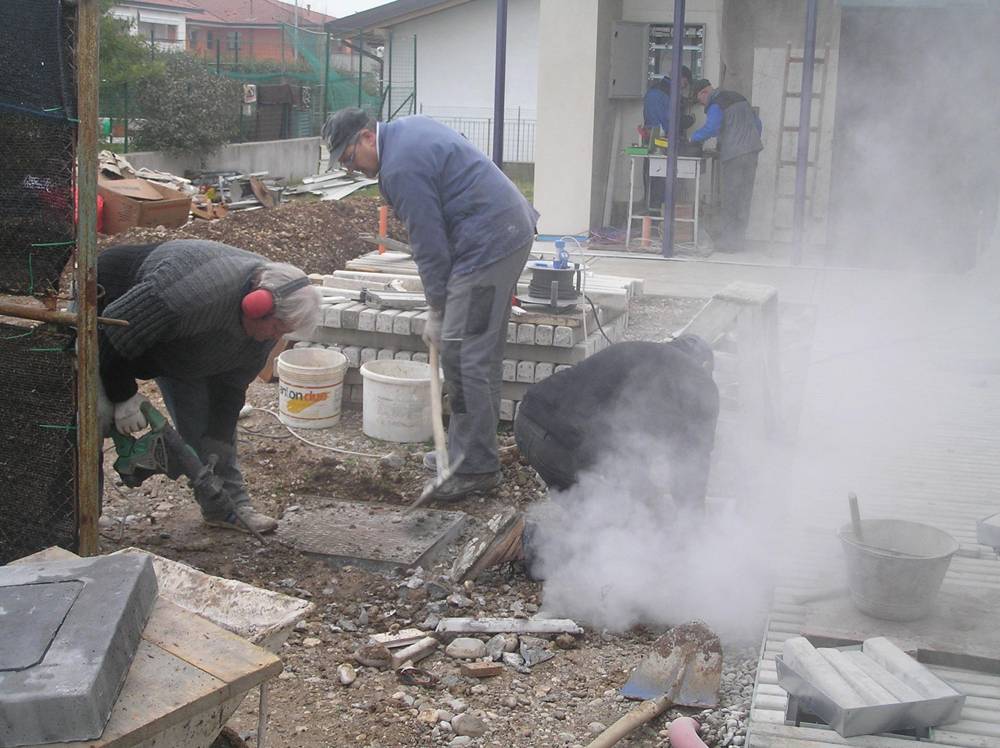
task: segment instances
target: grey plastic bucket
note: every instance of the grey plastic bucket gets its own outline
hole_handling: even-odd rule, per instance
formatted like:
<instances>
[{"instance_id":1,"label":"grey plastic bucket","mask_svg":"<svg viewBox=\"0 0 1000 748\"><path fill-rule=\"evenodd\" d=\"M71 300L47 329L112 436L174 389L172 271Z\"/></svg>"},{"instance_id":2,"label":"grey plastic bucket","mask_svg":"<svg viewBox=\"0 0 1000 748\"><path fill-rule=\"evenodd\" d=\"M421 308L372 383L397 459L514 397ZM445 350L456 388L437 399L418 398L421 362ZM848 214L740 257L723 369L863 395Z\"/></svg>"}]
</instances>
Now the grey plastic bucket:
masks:
<instances>
[{"instance_id":1,"label":"grey plastic bucket","mask_svg":"<svg viewBox=\"0 0 1000 748\"><path fill-rule=\"evenodd\" d=\"M858 541L851 524L843 525L838 534L846 556L848 586L854 603L859 610L876 618L899 621L913 621L930 614L953 555L959 548L959 544L950 534L929 525L901 520L862 520L863 543Z\"/></svg>"}]
</instances>

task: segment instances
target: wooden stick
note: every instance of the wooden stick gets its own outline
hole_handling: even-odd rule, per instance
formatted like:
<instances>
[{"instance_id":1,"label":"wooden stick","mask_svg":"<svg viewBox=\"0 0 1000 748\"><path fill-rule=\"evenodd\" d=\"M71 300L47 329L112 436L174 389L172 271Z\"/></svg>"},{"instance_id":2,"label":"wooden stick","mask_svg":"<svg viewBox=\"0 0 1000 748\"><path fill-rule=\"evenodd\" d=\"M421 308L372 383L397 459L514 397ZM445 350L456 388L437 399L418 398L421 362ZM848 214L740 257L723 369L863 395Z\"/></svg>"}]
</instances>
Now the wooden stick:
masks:
<instances>
[{"instance_id":1,"label":"wooden stick","mask_svg":"<svg viewBox=\"0 0 1000 748\"><path fill-rule=\"evenodd\" d=\"M433 637L426 637L409 646L399 650L392 655L392 669L397 669L409 661L416 662L432 654L437 648L439 644L438 640Z\"/></svg>"},{"instance_id":2,"label":"wooden stick","mask_svg":"<svg viewBox=\"0 0 1000 748\"><path fill-rule=\"evenodd\" d=\"M615 722L590 743L586 748L610 748L644 724L662 714L672 706L673 702L670 694L665 694L659 697L642 702L639 706Z\"/></svg>"},{"instance_id":3,"label":"wooden stick","mask_svg":"<svg viewBox=\"0 0 1000 748\"><path fill-rule=\"evenodd\" d=\"M439 352L436 346L432 344L429 352L431 402L433 434L436 453L437 478L441 481L448 472L449 462L445 432L443 422L442 395L442 388L440 374Z\"/></svg>"},{"instance_id":4,"label":"wooden stick","mask_svg":"<svg viewBox=\"0 0 1000 748\"><path fill-rule=\"evenodd\" d=\"M848 494L853 530L858 542L864 543L863 533L860 515L859 504L858 499L855 493L852 492Z\"/></svg>"}]
</instances>

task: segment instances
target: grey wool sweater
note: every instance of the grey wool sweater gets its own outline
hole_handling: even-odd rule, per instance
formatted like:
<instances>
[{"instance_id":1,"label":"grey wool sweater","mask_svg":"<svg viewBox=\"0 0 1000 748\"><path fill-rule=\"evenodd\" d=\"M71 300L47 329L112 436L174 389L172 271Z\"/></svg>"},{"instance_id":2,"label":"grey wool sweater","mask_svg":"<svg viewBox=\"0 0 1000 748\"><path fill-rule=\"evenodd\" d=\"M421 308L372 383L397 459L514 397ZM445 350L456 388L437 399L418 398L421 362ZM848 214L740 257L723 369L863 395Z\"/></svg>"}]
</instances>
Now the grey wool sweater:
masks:
<instances>
[{"instance_id":1,"label":"grey wool sweater","mask_svg":"<svg viewBox=\"0 0 1000 748\"><path fill-rule=\"evenodd\" d=\"M228 438L244 400L246 387L263 366L274 341L257 342L246 334L241 324L240 301L249 288L253 273L268 261L261 256L217 242L202 240L175 240L156 245L110 247L98 257L98 282L104 291L98 307L101 315L128 320L128 327L101 326L99 337L100 374L111 402L125 401L137 391L136 379L168 377L186 381L208 379L213 393L212 409L222 414L216 438Z\"/></svg>"}]
</instances>

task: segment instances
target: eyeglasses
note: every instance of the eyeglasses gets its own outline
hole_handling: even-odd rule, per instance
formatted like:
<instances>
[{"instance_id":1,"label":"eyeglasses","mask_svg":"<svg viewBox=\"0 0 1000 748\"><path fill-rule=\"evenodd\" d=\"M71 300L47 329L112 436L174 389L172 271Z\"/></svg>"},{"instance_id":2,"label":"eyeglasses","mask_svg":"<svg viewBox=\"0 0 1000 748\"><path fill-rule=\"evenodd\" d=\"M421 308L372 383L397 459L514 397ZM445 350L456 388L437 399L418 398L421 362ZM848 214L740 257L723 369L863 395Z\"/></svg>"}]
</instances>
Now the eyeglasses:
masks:
<instances>
[{"instance_id":1,"label":"eyeglasses","mask_svg":"<svg viewBox=\"0 0 1000 748\"><path fill-rule=\"evenodd\" d=\"M339 160L340 164L348 171L352 171L356 155L357 143L362 131L358 131L349 141ZM351 148L351 152L350 157L345 159L344 155L347 148Z\"/></svg>"}]
</instances>

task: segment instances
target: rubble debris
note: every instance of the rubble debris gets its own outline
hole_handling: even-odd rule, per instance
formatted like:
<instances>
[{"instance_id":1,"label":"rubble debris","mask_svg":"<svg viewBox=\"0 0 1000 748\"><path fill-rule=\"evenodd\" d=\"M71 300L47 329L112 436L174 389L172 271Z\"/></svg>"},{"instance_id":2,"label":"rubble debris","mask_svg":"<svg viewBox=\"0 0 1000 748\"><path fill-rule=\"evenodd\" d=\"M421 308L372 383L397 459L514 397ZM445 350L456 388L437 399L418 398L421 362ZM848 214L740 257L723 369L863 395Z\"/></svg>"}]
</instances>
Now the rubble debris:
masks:
<instances>
[{"instance_id":1,"label":"rubble debris","mask_svg":"<svg viewBox=\"0 0 1000 748\"><path fill-rule=\"evenodd\" d=\"M487 662L476 661L472 662L465 662L461 664L460 671L463 676L478 678L484 678L493 677L503 672L503 666L496 662Z\"/></svg>"},{"instance_id":2,"label":"rubble debris","mask_svg":"<svg viewBox=\"0 0 1000 748\"><path fill-rule=\"evenodd\" d=\"M386 669L390 667L392 663L393 657L388 648L381 644L367 644L362 646L354 653L353 657L359 664L380 669Z\"/></svg>"},{"instance_id":3,"label":"rubble debris","mask_svg":"<svg viewBox=\"0 0 1000 748\"><path fill-rule=\"evenodd\" d=\"M437 648L439 644L438 640L433 637L425 636L418 641L397 651L391 655L391 663L393 668L397 669L407 662L416 662L432 654Z\"/></svg>"},{"instance_id":4,"label":"rubble debris","mask_svg":"<svg viewBox=\"0 0 1000 748\"><path fill-rule=\"evenodd\" d=\"M485 643L478 639L465 637L461 637L453 640L446 648L445 653L449 656L458 659L465 659L472 660L481 658L486 656L487 650Z\"/></svg>"},{"instance_id":5,"label":"rubble debris","mask_svg":"<svg viewBox=\"0 0 1000 748\"><path fill-rule=\"evenodd\" d=\"M501 634L505 633L528 634L568 634L581 635L585 632L575 621L568 619L558 619L536 618L530 619L508 618L483 618L454 617L441 619L435 633L446 635L471 633L482 634Z\"/></svg>"},{"instance_id":6,"label":"rubble debris","mask_svg":"<svg viewBox=\"0 0 1000 748\"><path fill-rule=\"evenodd\" d=\"M353 666L349 663L343 663L337 667L338 681L345 686L349 686L354 683L357 677L357 674Z\"/></svg>"},{"instance_id":7,"label":"rubble debris","mask_svg":"<svg viewBox=\"0 0 1000 748\"><path fill-rule=\"evenodd\" d=\"M426 634L421 630L413 628L403 629L393 633L389 632L372 635L370 638L373 643L385 645L389 649L407 646L425 638Z\"/></svg>"}]
</instances>

